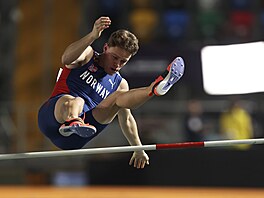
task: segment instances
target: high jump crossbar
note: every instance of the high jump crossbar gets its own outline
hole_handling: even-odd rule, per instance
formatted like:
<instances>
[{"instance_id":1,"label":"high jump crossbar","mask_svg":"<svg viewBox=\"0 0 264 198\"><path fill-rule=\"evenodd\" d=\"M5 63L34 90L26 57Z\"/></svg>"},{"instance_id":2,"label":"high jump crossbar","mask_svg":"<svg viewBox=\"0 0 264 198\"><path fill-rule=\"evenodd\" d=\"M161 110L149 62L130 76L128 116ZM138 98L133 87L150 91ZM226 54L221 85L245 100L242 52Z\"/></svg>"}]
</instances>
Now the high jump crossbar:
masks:
<instances>
[{"instance_id":1,"label":"high jump crossbar","mask_svg":"<svg viewBox=\"0 0 264 198\"><path fill-rule=\"evenodd\" d=\"M161 144L157 144L137 146L124 146L114 147L96 148L80 149L74 150L52 151L29 152L22 153L0 154L0 160L7 160L22 159L39 158L52 157L73 156L86 155L97 154L118 153L125 152L129 152L145 150L145 151L167 149L175 149L188 148L211 147L224 147L238 145L247 145L264 144L264 138L259 138L255 139L230 140L207 141L201 142L189 142L177 143Z\"/></svg>"}]
</instances>

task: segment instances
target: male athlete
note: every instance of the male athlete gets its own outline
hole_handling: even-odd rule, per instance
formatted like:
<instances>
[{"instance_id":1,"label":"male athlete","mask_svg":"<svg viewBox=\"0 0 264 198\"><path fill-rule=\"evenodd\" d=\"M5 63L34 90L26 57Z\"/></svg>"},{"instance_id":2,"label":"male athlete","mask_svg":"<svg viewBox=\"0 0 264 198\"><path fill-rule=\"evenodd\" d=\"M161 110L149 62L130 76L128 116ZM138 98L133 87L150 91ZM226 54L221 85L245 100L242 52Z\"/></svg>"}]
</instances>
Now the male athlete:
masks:
<instances>
[{"instance_id":1,"label":"male athlete","mask_svg":"<svg viewBox=\"0 0 264 198\"><path fill-rule=\"evenodd\" d=\"M102 32L111 25L111 21L109 17L101 17L95 21L92 31L84 37L67 47L62 57L62 62L64 66L63 70L54 88L52 95L42 106L39 111L38 118L39 129L58 147L62 149L80 149L87 143L96 136L117 116L122 131L130 145L137 146L141 145L136 122L130 110L135 108L143 104L155 95L160 96L166 94L169 89L181 78L184 72L184 63L181 57L177 57L168 67L165 73L147 87L129 90L127 81L119 75L119 70L123 68L132 56L136 54L139 48L137 39L134 34L126 30L119 30L112 33L108 41L103 47L103 52L100 54L94 51L91 45L95 40L99 38ZM149 164L149 156L143 151L136 151L133 154L129 164L137 168L144 168L146 164Z\"/></svg>"}]
</instances>

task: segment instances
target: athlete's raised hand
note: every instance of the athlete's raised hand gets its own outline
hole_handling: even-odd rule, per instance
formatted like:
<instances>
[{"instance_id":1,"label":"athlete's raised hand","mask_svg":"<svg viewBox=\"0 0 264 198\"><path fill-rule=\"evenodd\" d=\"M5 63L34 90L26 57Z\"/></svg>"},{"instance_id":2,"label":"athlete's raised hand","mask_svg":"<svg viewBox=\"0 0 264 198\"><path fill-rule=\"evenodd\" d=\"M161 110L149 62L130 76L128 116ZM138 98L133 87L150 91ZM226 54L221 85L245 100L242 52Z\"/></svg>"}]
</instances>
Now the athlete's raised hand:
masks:
<instances>
[{"instance_id":1,"label":"athlete's raised hand","mask_svg":"<svg viewBox=\"0 0 264 198\"><path fill-rule=\"evenodd\" d=\"M149 164L149 158L147 154L143 151L135 151L132 156L130 160L129 165L133 165L136 168L141 169L139 168L143 169L147 163L148 166Z\"/></svg>"},{"instance_id":2,"label":"athlete's raised hand","mask_svg":"<svg viewBox=\"0 0 264 198\"><path fill-rule=\"evenodd\" d=\"M109 28L110 24L111 26L111 21L109 17L101 16L103 17L101 17L95 21L93 28L92 33L95 39L99 38L101 35L102 31L108 28Z\"/></svg>"}]
</instances>

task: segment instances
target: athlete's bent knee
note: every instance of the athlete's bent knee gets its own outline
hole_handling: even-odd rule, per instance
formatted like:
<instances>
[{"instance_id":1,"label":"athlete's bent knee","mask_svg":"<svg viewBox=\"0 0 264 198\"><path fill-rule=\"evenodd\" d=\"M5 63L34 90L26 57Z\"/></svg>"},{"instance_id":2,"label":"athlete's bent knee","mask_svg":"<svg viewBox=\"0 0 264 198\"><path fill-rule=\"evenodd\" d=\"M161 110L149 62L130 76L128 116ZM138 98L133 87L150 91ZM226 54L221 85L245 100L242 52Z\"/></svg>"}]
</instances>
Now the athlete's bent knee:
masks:
<instances>
[{"instance_id":1,"label":"athlete's bent knee","mask_svg":"<svg viewBox=\"0 0 264 198\"><path fill-rule=\"evenodd\" d=\"M84 99L83 99L80 97L76 97L76 98L68 100L64 103L64 106L67 108L74 106L74 105L83 106L85 102Z\"/></svg>"}]
</instances>

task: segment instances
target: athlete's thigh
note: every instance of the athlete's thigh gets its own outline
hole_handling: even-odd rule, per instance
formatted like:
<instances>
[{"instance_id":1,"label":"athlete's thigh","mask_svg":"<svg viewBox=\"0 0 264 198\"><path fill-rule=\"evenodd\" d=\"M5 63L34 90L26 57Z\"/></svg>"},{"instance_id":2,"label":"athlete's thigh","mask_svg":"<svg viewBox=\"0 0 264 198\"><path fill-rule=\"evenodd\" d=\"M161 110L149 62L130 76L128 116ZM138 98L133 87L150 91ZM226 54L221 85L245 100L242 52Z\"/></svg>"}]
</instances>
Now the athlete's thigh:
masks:
<instances>
[{"instance_id":1,"label":"athlete's thigh","mask_svg":"<svg viewBox=\"0 0 264 198\"><path fill-rule=\"evenodd\" d=\"M115 117L120 109L121 108L116 105L116 100L119 95L123 93L121 91L117 91L113 93L108 97L99 103L99 104L96 108L92 110L92 113L94 117L99 123L104 124L109 124Z\"/></svg>"}]
</instances>

